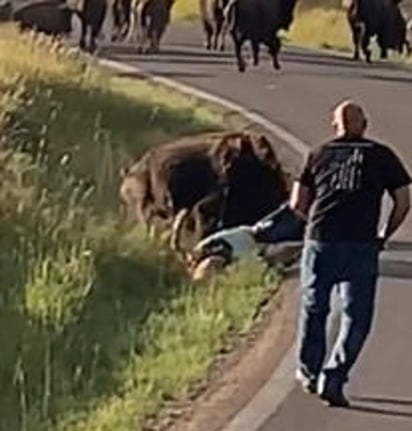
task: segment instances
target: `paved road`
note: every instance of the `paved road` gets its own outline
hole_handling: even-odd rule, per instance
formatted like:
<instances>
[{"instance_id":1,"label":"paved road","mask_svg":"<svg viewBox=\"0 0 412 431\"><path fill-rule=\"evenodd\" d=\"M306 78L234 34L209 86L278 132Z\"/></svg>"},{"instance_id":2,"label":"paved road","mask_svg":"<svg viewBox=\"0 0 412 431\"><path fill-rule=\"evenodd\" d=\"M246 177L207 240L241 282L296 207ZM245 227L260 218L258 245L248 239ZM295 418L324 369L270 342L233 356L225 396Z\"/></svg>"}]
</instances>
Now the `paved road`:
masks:
<instances>
[{"instance_id":1,"label":"paved road","mask_svg":"<svg viewBox=\"0 0 412 431\"><path fill-rule=\"evenodd\" d=\"M290 49L282 55L283 73L275 73L266 59L258 69L250 67L245 74L237 73L232 54L206 53L201 47L203 34L189 26L169 30L163 54L145 57L136 56L130 48L119 48L108 53L109 57L136 65L149 72L175 79L232 100L263 114L307 142L311 146L323 141L329 134L329 115L331 106L344 97L354 97L364 103L371 116L371 134L392 143L412 170L412 74L404 70L397 70L387 65L368 66L355 64L349 59L296 49ZM385 253L381 272L386 276L381 279L375 330L355 370L348 391L354 404L352 409L344 411L326 409L314 399L304 395L297 389L292 392L281 406L266 423L260 426L259 431L365 431L412 431L412 287L410 281L412 277L412 222L411 217L398 236L394 249Z\"/></svg>"}]
</instances>

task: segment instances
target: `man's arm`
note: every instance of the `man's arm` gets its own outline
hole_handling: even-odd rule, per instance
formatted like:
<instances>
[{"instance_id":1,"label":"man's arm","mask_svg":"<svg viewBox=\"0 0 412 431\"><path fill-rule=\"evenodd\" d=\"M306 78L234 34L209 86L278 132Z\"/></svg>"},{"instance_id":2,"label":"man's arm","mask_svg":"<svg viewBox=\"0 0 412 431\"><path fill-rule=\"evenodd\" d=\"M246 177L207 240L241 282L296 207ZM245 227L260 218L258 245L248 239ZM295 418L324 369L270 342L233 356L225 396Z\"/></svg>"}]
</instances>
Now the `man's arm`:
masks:
<instances>
[{"instance_id":1,"label":"man's arm","mask_svg":"<svg viewBox=\"0 0 412 431\"><path fill-rule=\"evenodd\" d=\"M293 210L301 217L305 220L307 219L308 212L311 202L311 193L309 187L304 185L300 181L295 181L293 185L289 201L289 207Z\"/></svg>"},{"instance_id":2,"label":"man's arm","mask_svg":"<svg viewBox=\"0 0 412 431\"><path fill-rule=\"evenodd\" d=\"M383 176L385 189L387 190L393 201L393 206L386 225L380 235L381 239L385 242L395 233L405 219L410 209L410 199L409 186L411 182L410 176L401 160L393 150L390 149L383 158L384 164Z\"/></svg>"},{"instance_id":3,"label":"man's arm","mask_svg":"<svg viewBox=\"0 0 412 431\"><path fill-rule=\"evenodd\" d=\"M314 181L312 169L313 159L313 155L310 151L305 161L299 175L297 175L293 184L289 199L289 206L297 215L307 221L309 209L312 199L312 192L314 189Z\"/></svg>"},{"instance_id":4,"label":"man's arm","mask_svg":"<svg viewBox=\"0 0 412 431\"><path fill-rule=\"evenodd\" d=\"M393 201L393 207L391 211L386 225L383 230L382 235L382 239L386 242L398 229L405 219L410 209L410 195L409 186L405 185L394 190L389 193Z\"/></svg>"}]
</instances>

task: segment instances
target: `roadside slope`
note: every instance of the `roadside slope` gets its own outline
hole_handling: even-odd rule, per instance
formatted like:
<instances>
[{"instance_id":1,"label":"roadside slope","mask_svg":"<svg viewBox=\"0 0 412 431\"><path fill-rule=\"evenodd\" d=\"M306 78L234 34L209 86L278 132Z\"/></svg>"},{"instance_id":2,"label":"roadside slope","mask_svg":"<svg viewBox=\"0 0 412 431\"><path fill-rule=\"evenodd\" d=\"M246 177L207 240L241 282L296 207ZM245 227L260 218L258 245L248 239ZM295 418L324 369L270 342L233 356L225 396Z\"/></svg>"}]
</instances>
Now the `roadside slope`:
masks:
<instances>
[{"instance_id":1,"label":"roadside slope","mask_svg":"<svg viewBox=\"0 0 412 431\"><path fill-rule=\"evenodd\" d=\"M181 268L161 244L149 241L141 230L126 225L119 217L117 192L119 167L134 160L148 147L185 134L224 129L229 124L222 112L174 92L141 80L113 76L86 62L77 51L60 46L43 37L33 38L18 35L13 29L0 27L0 134L2 149L0 156L0 331L0 377L2 384L0 399L0 430L38 430L90 431L108 429L112 431L141 430L149 415L153 417L167 401L186 394L193 382L204 376L229 335L233 336L249 328L262 300L278 286L262 283L262 267L253 261L234 268L230 276L195 288L189 284Z\"/></svg>"}]
</instances>

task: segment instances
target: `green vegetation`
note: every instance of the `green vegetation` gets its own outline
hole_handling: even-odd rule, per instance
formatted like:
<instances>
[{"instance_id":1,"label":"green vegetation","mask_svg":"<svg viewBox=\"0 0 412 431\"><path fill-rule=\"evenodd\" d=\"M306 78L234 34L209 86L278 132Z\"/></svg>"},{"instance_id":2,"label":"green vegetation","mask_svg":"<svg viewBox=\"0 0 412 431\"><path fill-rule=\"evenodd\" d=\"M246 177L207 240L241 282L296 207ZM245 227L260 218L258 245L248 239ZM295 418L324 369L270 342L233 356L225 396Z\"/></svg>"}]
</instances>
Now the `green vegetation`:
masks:
<instances>
[{"instance_id":1,"label":"green vegetation","mask_svg":"<svg viewBox=\"0 0 412 431\"><path fill-rule=\"evenodd\" d=\"M273 283L264 283L262 267L257 263L244 263L233 269L229 277L223 275L202 286L190 286L178 264L165 249L148 240L139 229L125 225L118 217L117 201L118 173L120 166L138 155L149 146L178 135L222 128L223 116L198 102L141 81L113 76L85 63L76 51L51 43L47 38L20 36L11 28L0 28L0 138L3 146L0 155L0 370L0 431L142 431L145 418L156 413L166 400L184 395L190 384L206 374L216 352L221 349L228 335L245 331L250 327L259 304L273 290Z\"/></svg>"},{"instance_id":2,"label":"green vegetation","mask_svg":"<svg viewBox=\"0 0 412 431\"><path fill-rule=\"evenodd\" d=\"M350 31L343 10L330 7L323 7L317 6L313 8L303 7L298 9L296 17L287 36L289 41L299 45L316 48L328 48L343 51L350 51L352 47Z\"/></svg>"},{"instance_id":3,"label":"green vegetation","mask_svg":"<svg viewBox=\"0 0 412 431\"><path fill-rule=\"evenodd\" d=\"M190 19L198 18L200 13L199 6L200 3L199 0L176 0L172 10L172 19L177 20L192 20Z\"/></svg>"}]
</instances>

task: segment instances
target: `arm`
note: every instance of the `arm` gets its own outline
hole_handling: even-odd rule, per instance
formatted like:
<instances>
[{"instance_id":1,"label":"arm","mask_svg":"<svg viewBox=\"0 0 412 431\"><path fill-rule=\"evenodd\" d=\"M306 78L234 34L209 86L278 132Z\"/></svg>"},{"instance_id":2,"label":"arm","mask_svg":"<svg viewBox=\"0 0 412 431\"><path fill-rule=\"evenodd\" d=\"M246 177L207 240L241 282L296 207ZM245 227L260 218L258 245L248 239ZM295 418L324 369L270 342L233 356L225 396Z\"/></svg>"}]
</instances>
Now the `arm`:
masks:
<instances>
[{"instance_id":1,"label":"arm","mask_svg":"<svg viewBox=\"0 0 412 431\"><path fill-rule=\"evenodd\" d=\"M296 178L293 184L289 200L289 206L301 218L306 221L308 216L309 208L312 202L312 192L314 189L314 179L312 169L312 153L309 153L302 168L300 174Z\"/></svg>"},{"instance_id":2,"label":"arm","mask_svg":"<svg viewBox=\"0 0 412 431\"><path fill-rule=\"evenodd\" d=\"M386 242L397 230L406 218L410 208L410 203L409 184L411 183L411 179L405 167L402 163L399 157L395 154L393 150L389 150L383 158L384 164L382 169L385 189L387 190L393 201L393 206L386 225L380 234L381 241Z\"/></svg>"},{"instance_id":3,"label":"arm","mask_svg":"<svg viewBox=\"0 0 412 431\"><path fill-rule=\"evenodd\" d=\"M309 187L305 186L300 181L295 181L293 185L289 201L290 208L294 211L301 217L305 220L307 219L308 212L311 202L311 195Z\"/></svg>"},{"instance_id":4,"label":"arm","mask_svg":"<svg viewBox=\"0 0 412 431\"><path fill-rule=\"evenodd\" d=\"M393 207L389 216L388 222L384 228L382 234L382 239L386 242L398 229L405 219L410 209L410 197L409 188L407 184L394 190L390 192L391 197L393 201Z\"/></svg>"}]
</instances>

